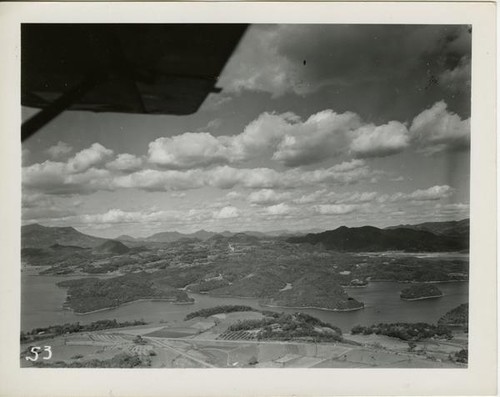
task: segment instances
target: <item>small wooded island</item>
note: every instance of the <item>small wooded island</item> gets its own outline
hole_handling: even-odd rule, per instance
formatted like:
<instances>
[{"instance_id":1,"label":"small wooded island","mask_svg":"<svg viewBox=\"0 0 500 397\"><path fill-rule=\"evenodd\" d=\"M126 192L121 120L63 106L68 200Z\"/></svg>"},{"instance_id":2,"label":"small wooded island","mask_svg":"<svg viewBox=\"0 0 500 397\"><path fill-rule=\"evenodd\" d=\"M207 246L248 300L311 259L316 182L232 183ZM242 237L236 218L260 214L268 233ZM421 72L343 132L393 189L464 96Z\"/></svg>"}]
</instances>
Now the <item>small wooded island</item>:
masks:
<instances>
[{"instance_id":1,"label":"small wooded island","mask_svg":"<svg viewBox=\"0 0 500 397\"><path fill-rule=\"evenodd\" d=\"M431 284L416 284L402 290L400 295L401 299L409 301L427 299L443 297L443 293L435 286Z\"/></svg>"}]
</instances>

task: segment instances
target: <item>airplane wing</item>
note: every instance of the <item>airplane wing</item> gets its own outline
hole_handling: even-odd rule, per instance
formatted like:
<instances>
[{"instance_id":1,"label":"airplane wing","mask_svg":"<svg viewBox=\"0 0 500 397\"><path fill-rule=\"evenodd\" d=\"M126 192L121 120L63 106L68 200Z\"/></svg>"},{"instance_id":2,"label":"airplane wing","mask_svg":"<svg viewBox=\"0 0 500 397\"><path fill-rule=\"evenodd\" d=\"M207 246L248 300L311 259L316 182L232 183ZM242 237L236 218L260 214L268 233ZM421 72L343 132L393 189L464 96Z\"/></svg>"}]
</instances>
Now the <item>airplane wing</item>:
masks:
<instances>
[{"instance_id":1,"label":"airplane wing","mask_svg":"<svg viewBox=\"0 0 500 397\"><path fill-rule=\"evenodd\" d=\"M42 109L30 119L23 123L21 134L23 141L34 133L64 110L78 110L98 112L187 115L197 111L209 93L221 91L216 87L217 79L247 28L245 24L23 24L21 34L21 105Z\"/></svg>"}]
</instances>

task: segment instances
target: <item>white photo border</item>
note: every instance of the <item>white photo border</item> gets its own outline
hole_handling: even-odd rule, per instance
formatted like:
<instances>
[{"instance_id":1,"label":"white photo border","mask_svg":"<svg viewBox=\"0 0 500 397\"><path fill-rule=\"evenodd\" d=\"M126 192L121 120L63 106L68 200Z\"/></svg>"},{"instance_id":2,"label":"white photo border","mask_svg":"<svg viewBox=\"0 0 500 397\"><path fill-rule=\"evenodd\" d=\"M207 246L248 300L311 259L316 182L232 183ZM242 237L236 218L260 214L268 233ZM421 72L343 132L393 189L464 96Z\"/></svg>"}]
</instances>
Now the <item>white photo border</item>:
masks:
<instances>
[{"instance_id":1,"label":"white photo border","mask_svg":"<svg viewBox=\"0 0 500 397\"><path fill-rule=\"evenodd\" d=\"M496 216L496 189L495 4L475 2L389 2L385 3L369 2L330 3L326 2L262 3L205 2L185 3L18 3L0 3L0 47L2 54L0 81L0 160L1 164L0 241L1 262L0 285L0 396L278 396L372 395L496 395L497 347ZM21 152L20 135L21 108L20 103L20 24L30 22L63 23L121 23L127 22L158 23L300 23L463 24L472 25L472 42L471 193L470 228L471 238L470 259L469 364L467 369L172 369L36 369L19 367L20 301Z\"/></svg>"}]
</instances>

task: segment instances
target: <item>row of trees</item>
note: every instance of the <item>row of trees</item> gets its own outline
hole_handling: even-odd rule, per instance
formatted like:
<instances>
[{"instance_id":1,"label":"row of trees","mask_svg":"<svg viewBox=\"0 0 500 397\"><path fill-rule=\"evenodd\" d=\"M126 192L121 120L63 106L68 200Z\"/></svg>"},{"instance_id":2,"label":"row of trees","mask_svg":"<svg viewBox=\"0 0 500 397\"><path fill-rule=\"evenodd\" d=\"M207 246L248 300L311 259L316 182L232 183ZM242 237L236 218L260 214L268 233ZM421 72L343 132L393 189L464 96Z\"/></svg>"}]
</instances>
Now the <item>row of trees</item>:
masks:
<instances>
[{"instance_id":1,"label":"row of trees","mask_svg":"<svg viewBox=\"0 0 500 397\"><path fill-rule=\"evenodd\" d=\"M214 315L224 313L238 312L251 311L255 311L257 310L249 306L239 305L220 305L222 306L217 306L196 311L190 313L186 315L185 320L188 320L197 317L203 317L205 318Z\"/></svg>"},{"instance_id":2,"label":"row of trees","mask_svg":"<svg viewBox=\"0 0 500 397\"><path fill-rule=\"evenodd\" d=\"M86 332L102 330L106 329L119 328L131 326L143 325L148 324L143 320L138 320L122 322L118 322L114 319L112 320L100 320L87 324L80 324L79 322L73 323L68 323L61 325L54 325L46 327L39 327L27 332L21 332L20 338L22 343L24 342L43 339L60 335L82 332Z\"/></svg>"},{"instance_id":3,"label":"row of trees","mask_svg":"<svg viewBox=\"0 0 500 397\"><path fill-rule=\"evenodd\" d=\"M372 325L367 327L359 325L352 327L351 334L358 334L369 335L371 334L384 335L401 339L407 341L417 341L434 337L450 339L453 337L451 331L448 327L441 325L434 325L426 323L378 323L380 324Z\"/></svg>"},{"instance_id":4,"label":"row of trees","mask_svg":"<svg viewBox=\"0 0 500 397\"><path fill-rule=\"evenodd\" d=\"M316 318L303 313L286 314L272 313L272 315L259 320L252 319L240 321L232 325L227 329L230 331L240 331L259 330L257 338L263 340L285 340L304 339L314 341L338 341L342 340L342 331L337 327L324 322Z\"/></svg>"}]
</instances>

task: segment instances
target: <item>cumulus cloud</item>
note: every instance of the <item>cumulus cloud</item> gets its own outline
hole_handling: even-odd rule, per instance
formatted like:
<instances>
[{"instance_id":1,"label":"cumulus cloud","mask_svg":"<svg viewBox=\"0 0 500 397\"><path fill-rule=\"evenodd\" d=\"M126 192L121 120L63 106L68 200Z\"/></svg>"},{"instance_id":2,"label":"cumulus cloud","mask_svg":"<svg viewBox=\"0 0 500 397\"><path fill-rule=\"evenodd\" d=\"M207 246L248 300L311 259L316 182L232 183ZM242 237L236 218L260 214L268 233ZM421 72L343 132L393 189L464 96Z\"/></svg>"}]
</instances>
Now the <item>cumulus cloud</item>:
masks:
<instances>
[{"instance_id":1,"label":"cumulus cloud","mask_svg":"<svg viewBox=\"0 0 500 397\"><path fill-rule=\"evenodd\" d=\"M411 137L418 150L428 155L443 151L452 150L462 150L470 148L470 119L462 120L458 115L447 110L447 105L443 100L436 103L430 108L423 111L413 119L410 129Z\"/></svg>"},{"instance_id":2,"label":"cumulus cloud","mask_svg":"<svg viewBox=\"0 0 500 397\"><path fill-rule=\"evenodd\" d=\"M264 112L246 126L240 134L229 136L214 136L206 132L192 133L190 132L171 137L159 138L149 144L149 162L165 168L176 169L184 169L206 167L214 165L238 163L258 158L270 158L288 167L296 167L318 163L348 152L349 148L360 157L377 157L396 153L404 149L407 145L406 127L399 122L391 122L383 126L367 125L363 123L359 116L351 112L337 113L329 108L311 115L305 122L298 116L290 112L278 114Z\"/></svg>"},{"instance_id":3,"label":"cumulus cloud","mask_svg":"<svg viewBox=\"0 0 500 397\"><path fill-rule=\"evenodd\" d=\"M264 112L246 126L243 132L237 136L225 138L230 143L234 159L240 161L250 159L267 154L272 154L277 146L292 129L300 127L300 117L291 112L279 114Z\"/></svg>"},{"instance_id":4,"label":"cumulus cloud","mask_svg":"<svg viewBox=\"0 0 500 397\"><path fill-rule=\"evenodd\" d=\"M353 192L355 193L334 194L328 197L333 198L335 202L340 204L345 203L364 203L371 202L377 198L378 194L377 192Z\"/></svg>"},{"instance_id":5,"label":"cumulus cloud","mask_svg":"<svg viewBox=\"0 0 500 397\"><path fill-rule=\"evenodd\" d=\"M381 202L385 202L387 201L391 202L402 201L435 201L450 197L453 193L453 189L448 185L436 185L426 189L419 189L414 191L410 193L404 193L400 192L392 195L384 195L380 196L378 200Z\"/></svg>"},{"instance_id":6,"label":"cumulus cloud","mask_svg":"<svg viewBox=\"0 0 500 397\"><path fill-rule=\"evenodd\" d=\"M118 155L116 159L107 163L106 168L117 171L125 172L129 172L139 170L142 166L143 162L141 158L128 153L124 153Z\"/></svg>"},{"instance_id":7,"label":"cumulus cloud","mask_svg":"<svg viewBox=\"0 0 500 397\"><path fill-rule=\"evenodd\" d=\"M243 197L243 194L240 192L234 191L230 191L232 192L228 192L225 197L230 200L234 200L239 199Z\"/></svg>"},{"instance_id":8,"label":"cumulus cloud","mask_svg":"<svg viewBox=\"0 0 500 397\"><path fill-rule=\"evenodd\" d=\"M339 115L331 110L326 110L312 115L303 123L298 122L289 126L272 157L274 159L289 167L306 165L320 162L328 158L334 157L343 152L348 144L348 133L354 130L362 125L359 116L351 112L347 112Z\"/></svg>"},{"instance_id":9,"label":"cumulus cloud","mask_svg":"<svg viewBox=\"0 0 500 397\"><path fill-rule=\"evenodd\" d=\"M189 213L178 211L171 211L150 209L138 211L129 211L116 208L112 208L105 212L89 214L83 214L72 218L72 221L79 224L96 225L131 224L144 224L168 222L181 221L189 221L191 218Z\"/></svg>"},{"instance_id":10,"label":"cumulus cloud","mask_svg":"<svg viewBox=\"0 0 500 397\"><path fill-rule=\"evenodd\" d=\"M404 150L409 146L410 140L406 126L398 121L392 121L384 125L376 126L372 124L364 126L356 131L357 137L350 143L350 148L356 157L366 158L369 157L383 157L395 154Z\"/></svg>"},{"instance_id":11,"label":"cumulus cloud","mask_svg":"<svg viewBox=\"0 0 500 397\"><path fill-rule=\"evenodd\" d=\"M465 203L452 203L450 204L437 204L435 208L436 208L436 211L440 214L452 216L468 216L470 208L470 205Z\"/></svg>"},{"instance_id":12,"label":"cumulus cloud","mask_svg":"<svg viewBox=\"0 0 500 397\"><path fill-rule=\"evenodd\" d=\"M294 199L293 202L299 204L307 204L311 203L316 202L321 198L325 196L327 191L326 189L322 189L306 194L302 194L301 196Z\"/></svg>"},{"instance_id":13,"label":"cumulus cloud","mask_svg":"<svg viewBox=\"0 0 500 397\"><path fill-rule=\"evenodd\" d=\"M351 213L357 210L360 207L356 205L338 204L326 204L320 205L314 207L315 212L319 214L326 215L343 215Z\"/></svg>"},{"instance_id":14,"label":"cumulus cloud","mask_svg":"<svg viewBox=\"0 0 500 397\"><path fill-rule=\"evenodd\" d=\"M167 191L186 190L198 188L204 186L203 173L199 170L192 170L182 171L170 170L162 171L158 170L146 169L123 176L115 177L112 182L113 188L131 188L140 189L148 191Z\"/></svg>"},{"instance_id":15,"label":"cumulus cloud","mask_svg":"<svg viewBox=\"0 0 500 397\"><path fill-rule=\"evenodd\" d=\"M175 191L170 193L170 196L174 198L182 198L186 197L186 193L184 192L175 192Z\"/></svg>"},{"instance_id":16,"label":"cumulus cloud","mask_svg":"<svg viewBox=\"0 0 500 397\"><path fill-rule=\"evenodd\" d=\"M235 218L239 216L239 212L237 208L233 206L227 206L220 209L220 210L213 213L213 217L216 219L224 219Z\"/></svg>"},{"instance_id":17,"label":"cumulus cloud","mask_svg":"<svg viewBox=\"0 0 500 397\"><path fill-rule=\"evenodd\" d=\"M228 189L237 186L254 189L274 189L278 188L287 189L294 189L303 186L308 186L320 184L334 185L337 184L353 184L364 180L368 180L379 172L372 170L362 161L358 160L354 160L350 162L346 162L327 168L323 168L310 171L306 171L299 169L292 169L281 172L268 168L240 169L224 166L203 172L208 185L224 189Z\"/></svg>"},{"instance_id":18,"label":"cumulus cloud","mask_svg":"<svg viewBox=\"0 0 500 397\"><path fill-rule=\"evenodd\" d=\"M452 194L453 189L447 185L443 185L439 186L437 185L426 189L420 189L413 192L407 197L413 200L418 201L439 200L448 197Z\"/></svg>"},{"instance_id":19,"label":"cumulus cloud","mask_svg":"<svg viewBox=\"0 0 500 397\"><path fill-rule=\"evenodd\" d=\"M204 168L216 165L242 163L249 160L269 158L290 168L316 164L343 154L351 154L358 158L383 157L396 154L406 149L413 143L420 151L430 154L447 149L465 148L469 141L470 120L462 121L458 115L448 112L446 103L442 100L415 117L409 132L406 125L398 121L390 121L384 125L366 124L356 113L350 112L338 113L330 109L323 110L313 114L304 120L295 114L290 112L280 114L264 112L246 126L241 133L229 136L214 136L207 132L189 132L171 137L159 138L149 144L149 162L167 169L181 169Z\"/></svg>"},{"instance_id":20,"label":"cumulus cloud","mask_svg":"<svg viewBox=\"0 0 500 397\"><path fill-rule=\"evenodd\" d=\"M325 189L321 189L308 194L303 195L293 200L294 203L301 204L318 203L325 204L361 204L375 202L379 195L377 192L349 192L339 193L332 191L328 191Z\"/></svg>"},{"instance_id":21,"label":"cumulus cloud","mask_svg":"<svg viewBox=\"0 0 500 397\"><path fill-rule=\"evenodd\" d=\"M258 191L250 193L248 197L248 201L253 204L262 205L267 205L277 203L281 201L290 197L290 194L286 192L277 192L271 189L263 189Z\"/></svg>"},{"instance_id":22,"label":"cumulus cloud","mask_svg":"<svg viewBox=\"0 0 500 397\"><path fill-rule=\"evenodd\" d=\"M292 211L292 207L284 203L280 203L280 204L273 205L266 208L266 212L271 215L281 216L282 215L287 215L291 213Z\"/></svg>"},{"instance_id":23,"label":"cumulus cloud","mask_svg":"<svg viewBox=\"0 0 500 397\"><path fill-rule=\"evenodd\" d=\"M65 163L48 161L31 165L23 168L22 175L23 186L28 189L33 189L36 191L52 194L86 194L94 192L98 190L110 190L112 174L107 170L91 168L79 173L73 173L74 168Z\"/></svg>"},{"instance_id":24,"label":"cumulus cloud","mask_svg":"<svg viewBox=\"0 0 500 397\"><path fill-rule=\"evenodd\" d=\"M103 163L107 160L113 155L113 151L104 147L98 143L94 143L90 147L79 152L73 157L68 160L67 166L69 171L74 173L78 173L83 172L87 170L92 167L99 165Z\"/></svg>"},{"instance_id":25,"label":"cumulus cloud","mask_svg":"<svg viewBox=\"0 0 500 397\"><path fill-rule=\"evenodd\" d=\"M226 162L230 154L229 148L224 146L220 140L208 133L195 133L188 132L172 137L167 137L159 138L149 144L149 148L148 153L150 162L167 168L178 169L194 168L208 166L214 164Z\"/></svg>"},{"instance_id":26,"label":"cumulus cloud","mask_svg":"<svg viewBox=\"0 0 500 397\"><path fill-rule=\"evenodd\" d=\"M87 223L133 223L137 222L144 221L145 215L141 212L127 212L120 209L111 209L104 213L94 214L86 214L81 217L82 222Z\"/></svg>"},{"instance_id":27,"label":"cumulus cloud","mask_svg":"<svg viewBox=\"0 0 500 397\"><path fill-rule=\"evenodd\" d=\"M210 168L193 168L180 170L164 169L140 169L143 165L141 159L130 154L120 154L113 160L106 162L113 152L96 143L78 153L66 162L47 161L23 167L23 187L51 194L62 194L91 193L99 190L138 189L149 191L177 191L201 188L205 186L221 189L231 189L236 187L252 189L291 189L320 184L328 185L357 183L361 181L369 181L382 172L370 169L363 160L355 159L337 164L330 167L307 170L300 168L293 168L282 171L272 168L238 168L227 165L217 166ZM251 196L254 203L261 201L277 202L287 198L284 193L274 197L268 192ZM105 168L99 168L100 163Z\"/></svg>"},{"instance_id":28,"label":"cumulus cloud","mask_svg":"<svg viewBox=\"0 0 500 397\"><path fill-rule=\"evenodd\" d=\"M55 160L59 159L67 155L73 151L73 147L66 143L61 141L60 140L57 144L50 147L46 150L46 152L50 157L51 158Z\"/></svg>"}]
</instances>

